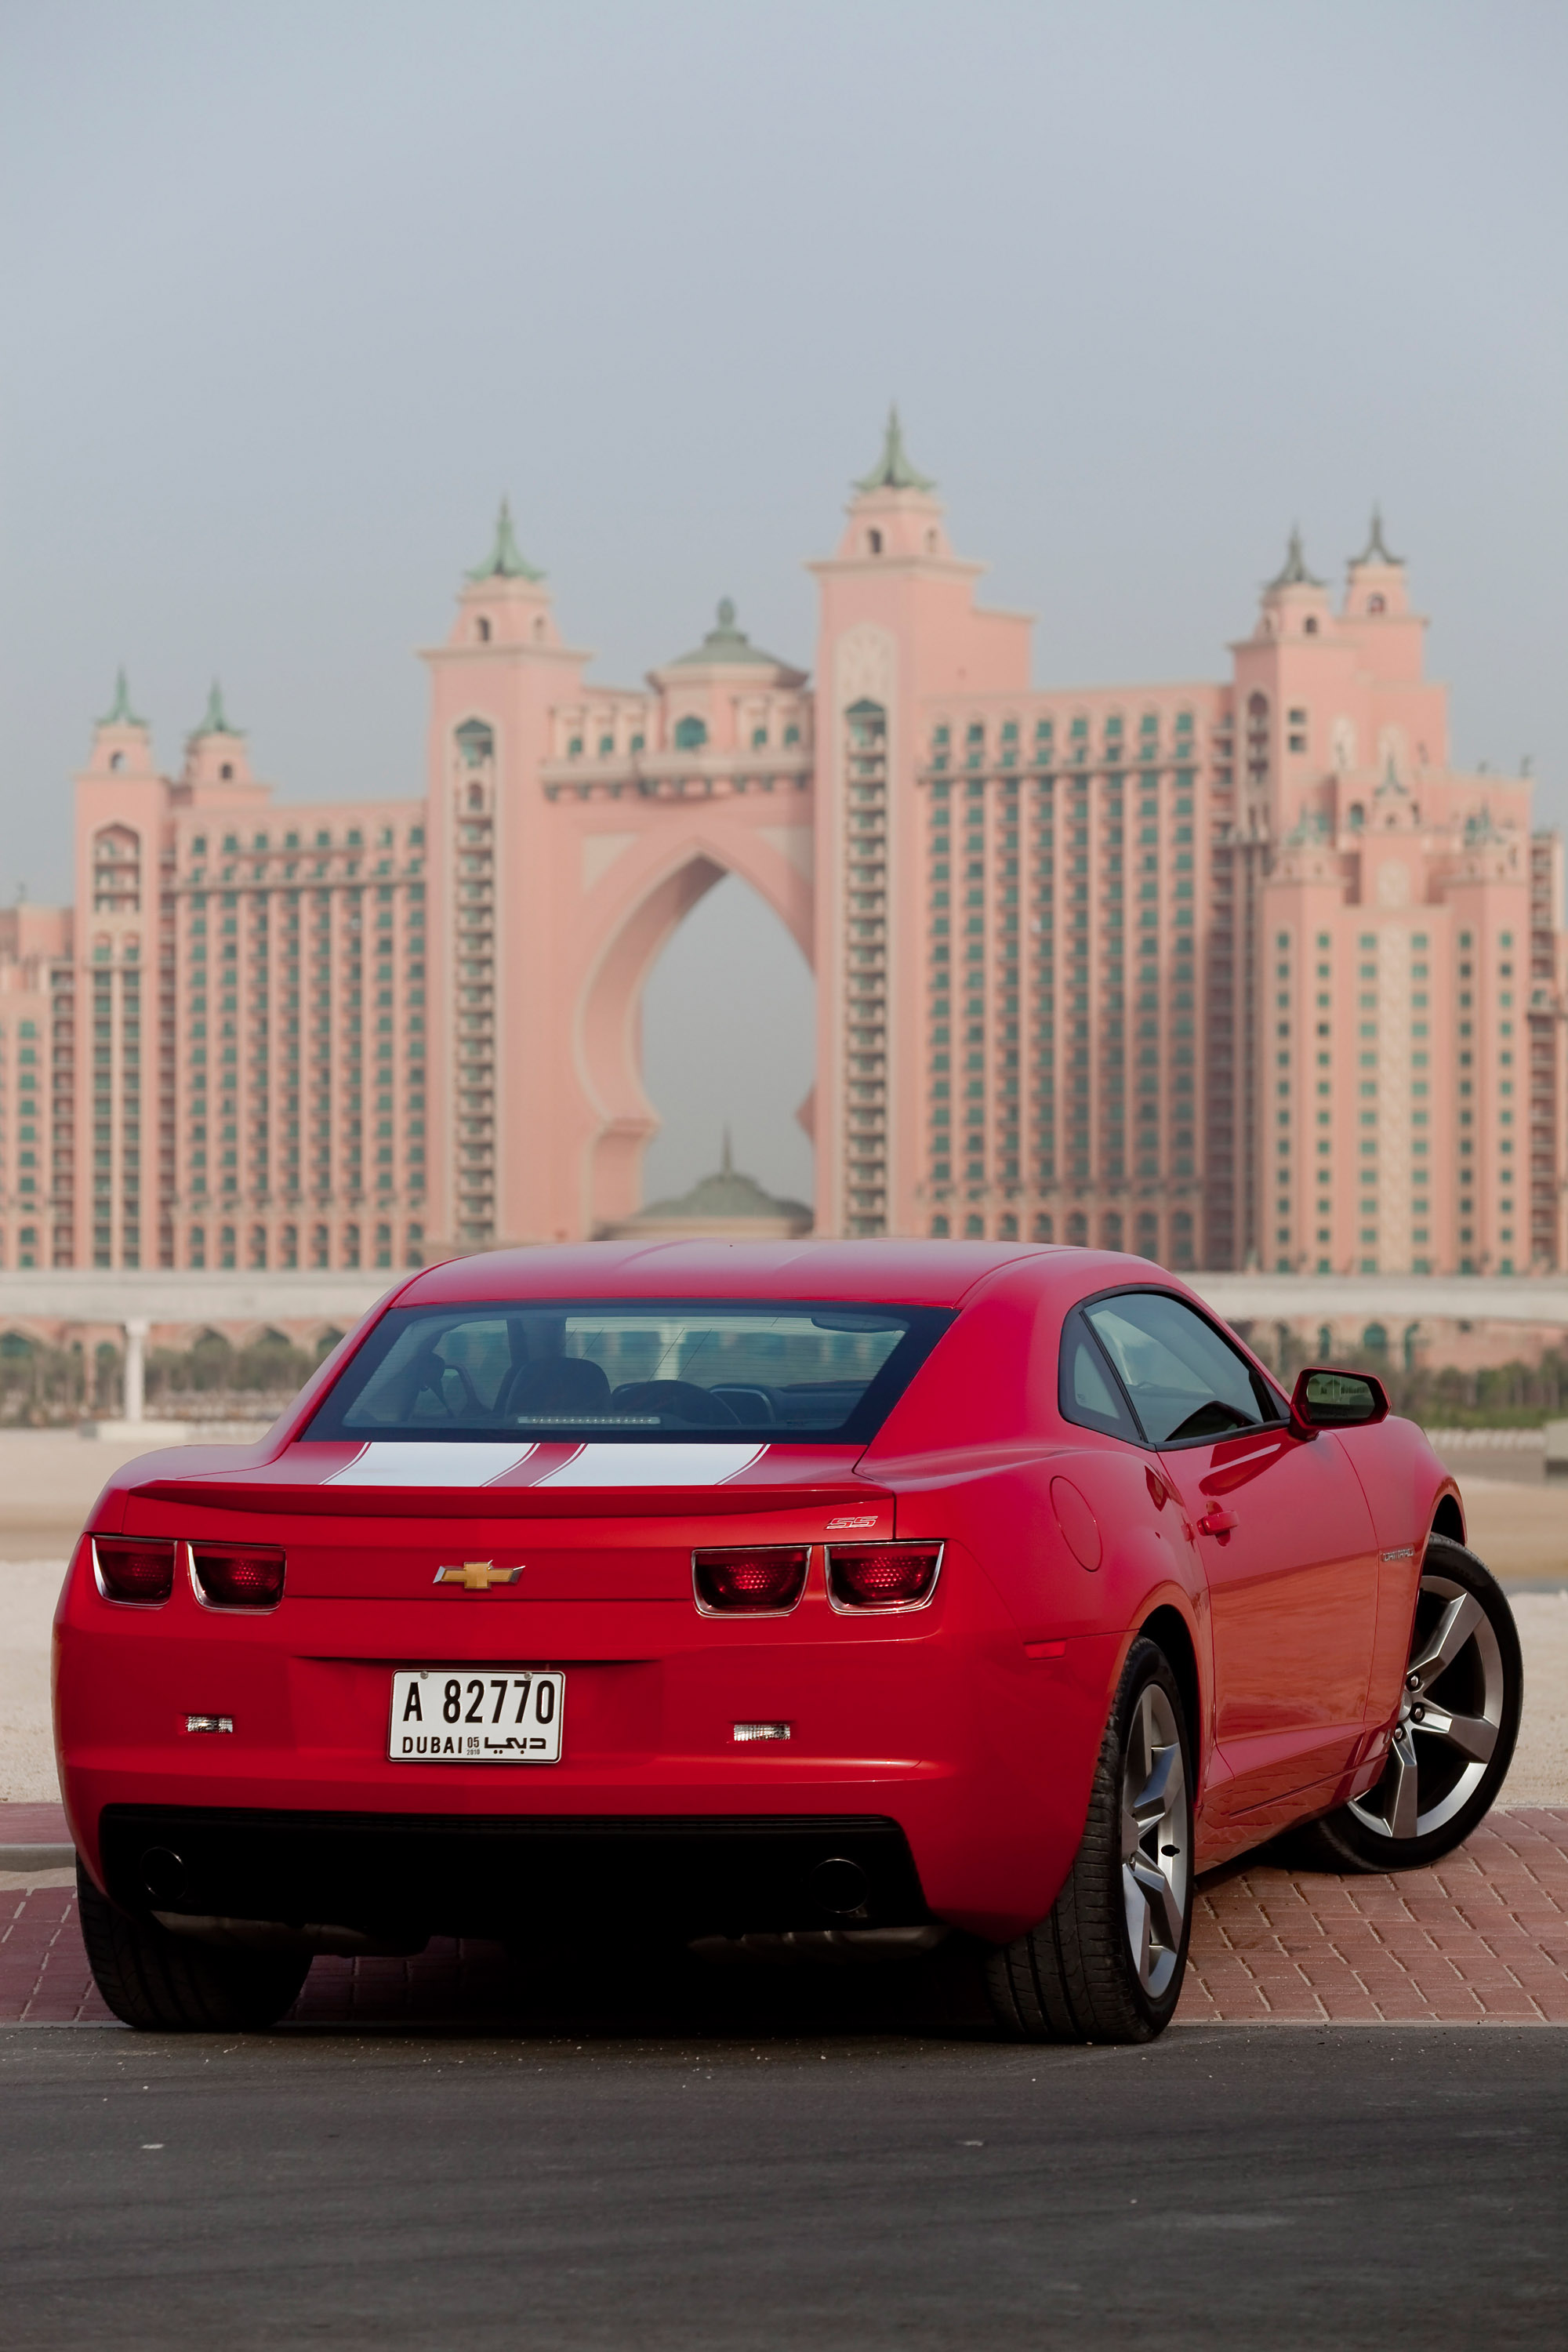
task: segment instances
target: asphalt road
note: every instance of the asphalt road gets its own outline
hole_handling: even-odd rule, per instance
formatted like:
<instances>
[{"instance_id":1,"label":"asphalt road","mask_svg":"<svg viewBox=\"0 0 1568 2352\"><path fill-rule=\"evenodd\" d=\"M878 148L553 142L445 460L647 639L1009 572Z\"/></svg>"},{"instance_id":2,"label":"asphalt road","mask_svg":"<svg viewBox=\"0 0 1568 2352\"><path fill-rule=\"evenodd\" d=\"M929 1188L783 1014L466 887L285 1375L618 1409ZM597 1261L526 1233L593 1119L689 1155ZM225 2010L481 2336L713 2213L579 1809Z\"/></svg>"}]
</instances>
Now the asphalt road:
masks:
<instances>
[{"instance_id":1,"label":"asphalt road","mask_svg":"<svg viewBox=\"0 0 1568 2352\"><path fill-rule=\"evenodd\" d=\"M0 2346L299 2347L1560 2347L1568 2336L1568 2035L1552 2030L1177 2029L1150 2050L1017 2050L963 2029L867 2033L813 1993L789 2016L744 1994L725 1996L721 2035L592 2016L484 2036L293 2031L258 2040L145 2038L113 2030L7 2030L0 2039Z\"/></svg>"}]
</instances>

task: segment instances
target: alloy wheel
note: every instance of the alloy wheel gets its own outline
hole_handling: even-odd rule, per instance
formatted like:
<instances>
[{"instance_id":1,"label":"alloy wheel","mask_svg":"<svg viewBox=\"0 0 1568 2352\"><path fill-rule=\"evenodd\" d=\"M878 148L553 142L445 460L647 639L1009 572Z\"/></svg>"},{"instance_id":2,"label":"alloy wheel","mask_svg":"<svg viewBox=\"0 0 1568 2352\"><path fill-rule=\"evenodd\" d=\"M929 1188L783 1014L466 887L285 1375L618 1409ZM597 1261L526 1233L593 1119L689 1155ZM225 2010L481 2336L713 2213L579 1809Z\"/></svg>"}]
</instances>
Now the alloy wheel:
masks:
<instances>
[{"instance_id":1,"label":"alloy wheel","mask_svg":"<svg viewBox=\"0 0 1568 2352\"><path fill-rule=\"evenodd\" d=\"M1500 1734L1508 1686L1497 1633L1480 1601L1460 1583L1435 1569L1422 1574L1411 1651L1387 1767L1377 1785L1346 1809L1364 1829L1388 1839L1413 1840L1440 1829L1466 1805L1484 1776Z\"/></svg>"},{"instance_id":2,"label":"alloy wheel","mask_svg":"<svg viewBox=\"0 0 1568 2352\"><path fill-rule=\"evenodd\" d=\"M1157 2000L1168 1988L1182 1951L1190 1876L1189 1831L1184 1766L1179 1730L1171 1700L1157 1683L1147 1683L1140 1694L1127 1732L1122 1768L1121 1852L1124 1910L1131 1955L1144 1993Z\"/></svg>"}]
</instances>

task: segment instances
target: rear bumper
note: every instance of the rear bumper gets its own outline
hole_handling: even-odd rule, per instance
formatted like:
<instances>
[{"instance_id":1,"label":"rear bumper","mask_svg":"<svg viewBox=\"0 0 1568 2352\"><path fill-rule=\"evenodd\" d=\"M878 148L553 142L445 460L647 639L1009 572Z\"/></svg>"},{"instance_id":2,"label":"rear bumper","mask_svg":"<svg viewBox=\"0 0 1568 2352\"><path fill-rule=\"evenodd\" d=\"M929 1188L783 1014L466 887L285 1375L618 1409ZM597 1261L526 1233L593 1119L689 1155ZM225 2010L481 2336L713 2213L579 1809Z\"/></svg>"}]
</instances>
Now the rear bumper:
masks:
<instances>
[{"instance_id":1,"label":"rear bumper","mask_svg":"<svg viewBox=\"0 0 1568 2352\"><path fill-rule=\"evenodd\" d=\"M107 1891L126 1911L330 1925L416 1943L433 1933L556 1937L608 1919L691 1936L778 1930L921 1925L931 1918L906 1838L896 1822L874 1816L472 1816L115 1805L105 1811L99 1830Z\"/></svg>"},{"instance_id":2,"label":"rear bumper","mask_svg":"<svg viewBox=\"0 0 1568 2352\"><path fill-rule=\"evenodd\" d=\"M271 1615L219 1617L180 1589L163 1609L113 1608L78 1560L57 1618L56 1723L62 1789L75 1841L95 1879L129 1908L155 1909L141 1858L154 1844L180 1853L194 1874L176 1899L200 1916L384 1926L412 1919L442 1933L539 1908L657 1912L706 1933L937 1921L1002 1940L1046 1916L1077 1851L1122 1638L1084 1633L1033 1656L987 1579L952 1545L932 1608L864 1623L835 1613L815 1591L786 1622L706 1620L686 1603L289 1601ZM386 1759L391 1675L400 1664L508 1663L562 1668L567 1678L562 1762L540 1767L409 1765ZM808 1885L818 1864L841 1855L867 1869L868 1915L854 1922L825 1906ZM737 1722L789 1722L788 1743L738 1744ZM189 1717L230 1718L232 1734L193 1734Z\"/></svg>"}]
</instances>

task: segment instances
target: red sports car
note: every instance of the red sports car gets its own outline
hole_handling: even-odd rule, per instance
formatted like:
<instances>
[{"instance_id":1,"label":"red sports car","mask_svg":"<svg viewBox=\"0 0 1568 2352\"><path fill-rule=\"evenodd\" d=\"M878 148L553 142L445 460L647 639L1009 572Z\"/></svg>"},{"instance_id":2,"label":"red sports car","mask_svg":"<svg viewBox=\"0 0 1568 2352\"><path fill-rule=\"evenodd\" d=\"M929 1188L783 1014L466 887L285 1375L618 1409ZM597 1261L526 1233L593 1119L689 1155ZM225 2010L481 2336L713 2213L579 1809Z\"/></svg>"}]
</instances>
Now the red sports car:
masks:
<instances>
[{"instance_id":1,"label":"red sports car","mask_svg":"<svg viewBox=\"0 0 1568 2352\"><path fill-rule=\"evenodd\" d=\"M1142 2040L1161 2030L1179 1999L1195 1873L1302 1824L1333 1866L1380 1870L1427 1861L1463 1839L1490 1806L1510 1759L1521 1702L1520 1651L1506 1599L1468 1549L1455 1482L1366 1374L1310 1369L1290 1396L1178 1279L1127 1255L979 1244L809 1243L531 1249L468 1258L411 1275L352 1333L261 1444L149 1454L110 1480L76 1552L56 1618L56 1734L94 1976L112 2010L139 2027L265 2025L290 2006L315 1951L416 1951L433 1933L500 1936L518 1947L665 1935L713 1950L844 1941L891 1954L961 1931L980 1956L999 2024L1018 2037Z\"/></svg>"}]
</instances>

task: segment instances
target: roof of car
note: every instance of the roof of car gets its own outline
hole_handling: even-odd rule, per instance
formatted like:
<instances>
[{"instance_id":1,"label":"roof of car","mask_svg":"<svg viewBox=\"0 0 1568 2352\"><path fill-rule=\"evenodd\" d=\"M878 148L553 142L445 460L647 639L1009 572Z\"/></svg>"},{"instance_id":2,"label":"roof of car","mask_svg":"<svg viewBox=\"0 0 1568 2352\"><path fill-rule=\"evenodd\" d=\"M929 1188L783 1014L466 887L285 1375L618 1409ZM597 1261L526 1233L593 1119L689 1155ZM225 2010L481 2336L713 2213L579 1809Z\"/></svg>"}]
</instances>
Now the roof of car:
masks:
<instances>
[{"instance_id":1,"label":"roof of car","mask_svg":"<svg viewBox=\"0 0 1568 2352\"><path fill-rule=\"evenodd\" d=\"M1084 1288L1136 1276L1143 1261L1064 1246L937 1240L728 1242L708 1240L644 1240L518 1248L455 1259L416 1276L396 1296L399 1306L444 1306L482 1301L604 1298L800 1299L956 1307L979 1281L1006 1266L1027 1261L1079 1272Z\"/></svg>"}]
</instances>

